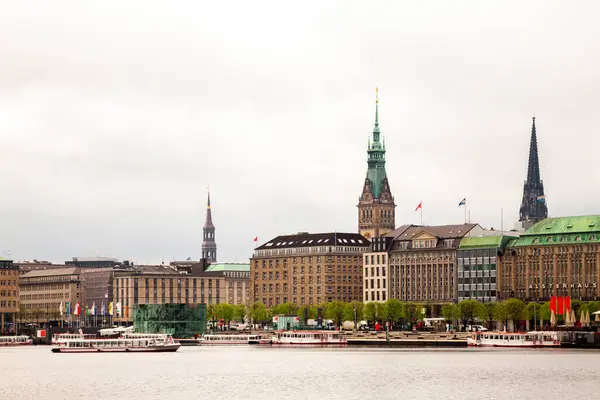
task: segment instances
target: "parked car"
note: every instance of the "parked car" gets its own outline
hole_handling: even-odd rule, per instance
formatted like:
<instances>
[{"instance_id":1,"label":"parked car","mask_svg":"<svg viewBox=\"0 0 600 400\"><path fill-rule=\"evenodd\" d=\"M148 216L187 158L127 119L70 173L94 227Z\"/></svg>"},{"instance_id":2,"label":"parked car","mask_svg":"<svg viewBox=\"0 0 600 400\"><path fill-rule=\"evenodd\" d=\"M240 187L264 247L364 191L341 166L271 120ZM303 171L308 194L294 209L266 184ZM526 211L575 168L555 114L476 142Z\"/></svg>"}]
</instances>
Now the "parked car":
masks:
<instances>
[{"instance_id":1,"label":"parked car","mask_svg":"<svg viewBox=\"0 0 600 400\"><path fill-rule=\"evenodd\" d=\"M469 332L484 332L489 330L481 325L467 325L466 330Z\"/></svg>"}]
</instances>

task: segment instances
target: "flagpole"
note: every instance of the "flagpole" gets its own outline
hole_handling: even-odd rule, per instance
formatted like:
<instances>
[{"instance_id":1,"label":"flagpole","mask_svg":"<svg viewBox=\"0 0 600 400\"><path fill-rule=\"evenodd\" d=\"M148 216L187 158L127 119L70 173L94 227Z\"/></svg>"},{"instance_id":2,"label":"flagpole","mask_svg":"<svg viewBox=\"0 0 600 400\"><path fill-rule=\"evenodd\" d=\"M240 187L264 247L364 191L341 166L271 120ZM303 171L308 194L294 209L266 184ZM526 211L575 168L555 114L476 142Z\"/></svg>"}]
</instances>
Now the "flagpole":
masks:
<instances>
[{"instance_id":1,"label":"flagpole","mask_svg":"<svg viewBox=\"0 0 600 400\"><path fill-rule=\"evenodd\" d=\"M421 204L420 210L420 214L421 226L423 226L423 208Z\"/></svg>"},{"instance_id":2,"label":"flagpole","mask_svg":"<svg viewBox=\"0 0 600 400\"><path fill-rule=\"evenodd\" d=\"M467 221L467 202L465 198L464 211L464 222L466 225Z\"/></svg>"}]
</instances>

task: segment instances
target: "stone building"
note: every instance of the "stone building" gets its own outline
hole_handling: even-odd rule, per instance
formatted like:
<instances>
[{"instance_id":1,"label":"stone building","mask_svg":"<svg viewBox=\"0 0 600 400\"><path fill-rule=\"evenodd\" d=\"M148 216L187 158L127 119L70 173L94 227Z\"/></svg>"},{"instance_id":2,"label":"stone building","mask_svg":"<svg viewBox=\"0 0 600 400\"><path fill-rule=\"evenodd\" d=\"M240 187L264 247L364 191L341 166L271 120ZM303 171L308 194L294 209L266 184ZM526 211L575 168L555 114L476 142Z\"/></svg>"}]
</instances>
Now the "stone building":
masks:
<instances>
[{"instance_id":1,"label":"stone building","mask_svg":"<svg viewBox=\"0 0 600 400\"><path fill-rule=\"evenodd\" d=\"M60 307L61 303L65 306L67 302L74 305L78 302L84 303L82 283L81 269L76 267L63 267L65 268L42 269L30 271L21 276L21 283L20 298L21 306L19 318L22 323L45 323L49 321L56 321L62 319L67 321L72 317L63 312L62 316Z\"/></svg>"},{"instance_id":2,"label":"stone building","mask_svg":"<svg viewBox=\"0 0 600 400\"><path fill-rule=\"evenodd\" d=\"M517 229L522 231L530 227L537 222L547 217L548 213L543 182L541 178L538 153L536 125L535 124L535 117L533 117L532 127L530 141L530 145L528 162L527 177L524 185L522 201L520 206L519 221Z\"/></svg>"},{"instance_id":3,"label":"stone building","mask_svg":"<svg viewBox=\"0 0 600 400\"><path fill-rule=\"evenodd\" d=\"M380 237L372 238L371 243L371 247L363 255L363 302L386 302L389 298L388 286L389 264L389 252L393 243L393 236L384 236Z\"/></svg>"},{"instance_id":4,"label":"stone building","mask_svg":"<svg viewBox=\"0 0 600 400\"><path fill-rule=\"evenodd\" d=\"M82 268L62 265L50 264L55 268L39 269L34 269L21 275L21 289L20 296L21 306L19 319L23 322L45 323L51 321L70 321L74 320L73 313L78 301L83 314L85 314L85 307L91 308L96 305L96 314L100 315L103 303L105 311L112 298L112 280L113 268L104 267L100 268ZM67 302L70 306L70 312L67 314Z\"/></svg>"},{"instance_id":5,"label":"stone building","mask_svg":"<svg viewBox=\"0 0 600 400\"><path fill-rule=\"evenodd\" d=\"M367 173L358 205L358 232L363 236L368 239L385 235L395 229L395 203L392 195L385 168L385 142L381 135L378 118L378 109L379 103L377 96L376 103L376 110L375 123L371 138L369 140L368 151L368 166Z\"/></svg>"},{"instance_id":6,"label":"stone building","mask_svg":"<svg viewBox=\"0 0 600 400\"><path fill-rule=\"evenodd\" d=\"M600 297L598 290L600 283L600 216L580 216L542 219L517 238L510 241L500 259L501 267L498 282L498 290L502 299L514 297L526 300L548 301L552 295L570 296L574 299L589 300L596 300Z\"/></svg>"},{"instance_id":7,"label":"stone building","mask_svg":"<svg viewBox=\"0 0 600 400\"><path fill-rule=\"evenodd\" d=\"M255 249L254 254L250 261L251 299L255 302L261 302L270 307L289 302L299 305L319 304L336 300L351 301L362 299L362 253L367 250L370 243L362 235L354 233L312 233L302 232L294 235L278 236Z\"/></svg>"},{"instance_id":8,"label":"stone building","mask_svg":"<svg viewBox=\"0 0 600 400\"><path fill-rule=\"evenodd\" d=\"M205 271L209 273L219 273L224 277L226 298L225 302L229 304L250 304L250 263L215 263L209 265Z\"/></svg>"},{"instance_id":9,"label":"stone building","mask_svg":"<svg viewBox=\"0 0 600 400\"><path fill-rule=\"evenodd\" d=\"M199 266L185 267L181 266L145 265L138 265L122 270L115 271L113 281L113 321L129 323L133 321L133 309L136 304L199 304L204 303L208 305L226 303L226 284L224 275L220 272L206 272Z\"/></svg>"},{"instance_id":10,"label":"stone building","mask_svg":"<svg viewBox=\"0 0 600 400\"><path fill-rule=\"evenodd\" d=\"M483 229L477 224L462 224L460 225L426 226L410 225L403 225L387 235L387 239L374 242L370 250L364 254L364 273L365 285L363 289L363 298L365 302L378 300L376 296L380 296L379 301L392 298L407 302L427 302L438 304L456 301L457 275L456 264L457 250L461 239L466 236L477 236L483 234Z\"/></svg>"},{"instance_id":11,"label":"stone building","mask_svg":"<svg viewBox=\"0 0 600 400\"><path fill-rule=\"evenodd\" d=\"M19 310L19 289L20 283L18 266L13 264L11 260L0 259L0 332L14 331L14 324L16 321L16 316Z\"/></svg>"}]
</instances>

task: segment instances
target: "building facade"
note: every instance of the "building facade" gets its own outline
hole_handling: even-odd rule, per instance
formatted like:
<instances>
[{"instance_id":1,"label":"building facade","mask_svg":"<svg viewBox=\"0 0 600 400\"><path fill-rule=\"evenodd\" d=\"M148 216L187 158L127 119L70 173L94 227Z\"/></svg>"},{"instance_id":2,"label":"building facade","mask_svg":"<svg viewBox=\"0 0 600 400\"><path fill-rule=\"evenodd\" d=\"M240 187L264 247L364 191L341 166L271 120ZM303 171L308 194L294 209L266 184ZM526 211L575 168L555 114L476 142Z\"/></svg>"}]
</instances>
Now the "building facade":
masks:
<instances>
[{"instance_id":1,"label":"building facade","mask_svg":"<svg viewBox=\"0 0 600 400\"><path fill-rule=\"evenodd\" d=\"M14 331L14 324L16 321L16 316L19 311L20 301L19 294L20 290L19 267L9 260L0 259L0 332Z\"/></svg>"},{"instance_id":2,"label":"building facade","mask_svg":"<svg viewBox=\"0 0 600 400\"><path fill-rule=\"evenodd\" d=\"M203 228L202 259L206 259L208 263L215 263L217 260L217 246L215 240L215 227L212 221L212 214L210 197L210 193L208 193L206 216L206 218Z\"/></svg>"},{"instance_id":3,"label":"building facade","mask_svg":"<svg viewBox=\"0 0 600 400\"><path fill-rule=\"evenodd\" d=\"M378 118L378 96L376 102L376 112L374 128L368 146L368 166L367 173L360 198L358 204L358 232L363 236L368 239L385 235L395 229L395 203L391 191L385 168L385 157L386 151L385 146L385 142L381 136Z\"/></svg>"},{"instance_id":4,"label":"building facade","mask_svg":"<svg viewBox=\"0 0 600 400\"><path fill-rule=\"evenodd\" d=\"M252 302L261 302L270 307L289 302L299 305L319 304L338 300L347 302L362 299L362 255L368 248L370 244L366 238L357 233L318 233L314 234L304 232L293 235L279 236L256 248L253 256L250 261L251 296Z\"/></svg>"},{"instance_id":5,"label":"building facade","mask_svg":"<svg viewBox=\"0 0 600 400\"><path fill-rule=\"evenodd\" d=\"M522 201L520 208L518 229L521 230L527 229L537 222L547 217L548 213L543 182L541 178L538 153L536 125L535 124L535 117L533 117L528 164L527 177L524 185Z\"/></svg>"},{"instance_id":6,"label":"building facade","mask_svg":"<svg viewBox=\"0 0 600 400\"><path fill-rule=\"evenodd\" d=\"M133 319L133 310L136 305L149 304L217 304L226 302L227 287L224 275L220 272L210 272L189 268L159 265L157 266L133 266L125 270L115 271L113 281L113 319L118 322L131 323Z\"/></svg>"},{"instance_id":7,"label":"building facade","mask_svg":"<svg viewBox=\"0 0 600 400\"><path fill-rule=\"evenodd\" d=\"M551 296L570 296L574 299L589 300L597 300L600 296L598 290L600 286L600 216L581 216L544 219L532 226L517 239L509 241L501 258L501 271L498 284L500 294L502 299L514 297L529 301L548 301Z\"/></svg>"},{"instance_id":8,"label":"building facade","mask_svg":"<svg viewBox=\"0 0 600 400\"><path fill-rule=\"evenodd\" d=\"M74 257L69 261L65 261L65 265L70 267L93 268L108 268L116 266L120 264L119 260L115 258L106 257L100 256L95 256L91 257Z\"/></svg>"},{"instance_id":9,"label":"building facade","mask_svg":"<svg viewBox=\"0 0 600 400\"><path fill-rule=\"evenodd\" d=\"M389 254L393 241L393 237L389 236L372 238L371 245L368 251L363 254L363 302L386 302L389 298L388 286L389 264Z\"/></svg>"},{"instance_id":10,"label":"building facade","mask_svg":"<svg viewBox=\"0 0 600 400\"><path fill-rule=\"evenodd\" d=\"M19 319L24 323L44 323L62 319L67 321L72 319L72 312L66 313L64 308L67 303L73 305L72 310L77 302L84 303L82 282L81 269L76 267L65 267L45 270L41 269L28 272L21 276L20 304L21 303ZM61 315L61 303L64 307Z\"/></svg>"},{"instance_id":11,"label":"building facade","mask_svg":"<svg viewBox=\"0 0 600 400\"><path fill-rule=\"evenodd\" d=\"M495 302L498 298L497 292L498 288L497 284L499 267L499 256L502 255L508 242L516 239L516 236L508 236L500 234L492 236L465 237L461 239L457 255L457 291L458 301L468 300L473 299L482 302Z\"/></svg>"},{"instance_id":12,"label":"building facade","mask_svg":"<svg viewBox=\"0 0 600 400\"><path fill-rule=\"evenodd\" d=\"M404 225L387 235L392 242L383 241L378 247L372 247L371 252L365 255L364 259L365 279L369 279L370 283L369 288L365 286L363 295L364 301L372 301L373 295L387 290L386 299L391 298L406 302L429 302L435 304L442 304L456 301L457 295L457 273L456 266L457 250L461 239L466 236L475 236L483 234L483 229L477 224L463 224L459 225L428 226ZM372 283L373 282L381 288L371 288ZM375 265L371 264L375 259Z\"/></svg>"},{"instance_id":13,"label":"building facade","mask_svg":"<svg viewBox=\"0 0 600 400\"><path fill-rule=\"evenodd\" d=\"M225 283L226 303L235 305L240 304L250 304L250 263L216 263L208 266L205 271L211 273L220 273L224 278Z\"/></svg>"}]
</instances>

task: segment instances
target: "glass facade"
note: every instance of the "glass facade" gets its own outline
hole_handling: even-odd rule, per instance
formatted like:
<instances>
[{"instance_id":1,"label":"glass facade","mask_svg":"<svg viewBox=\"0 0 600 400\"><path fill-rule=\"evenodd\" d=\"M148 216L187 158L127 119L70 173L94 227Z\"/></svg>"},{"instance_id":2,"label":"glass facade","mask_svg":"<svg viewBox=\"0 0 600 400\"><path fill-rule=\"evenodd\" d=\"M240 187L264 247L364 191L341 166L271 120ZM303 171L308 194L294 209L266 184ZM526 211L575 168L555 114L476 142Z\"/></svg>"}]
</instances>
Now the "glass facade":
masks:
<instances>
[{"instance_id":1,"label":"glass facade","mask_svg":"<svg viewBox=\"0 0 600 400\"><path fill-rule=\"evenodd\" d=\"M135 332L144 333L166 333L171 334L177 338L190 338L197 334L203 334L206 328L206 304L138 304L134 306L133 324Z\"/></svg>"},{"instance_id":2,"label":"glass facade","mask_svg":"<svg viewBox=\"0 0 600 400\"><path fill-rule=\"evenodd\" d=\"M484 302L497 301L497 258L498 248L479 248L481 249L458 250L457 289L458 301L473 299Z\"/></svg>"}]
</instances>

